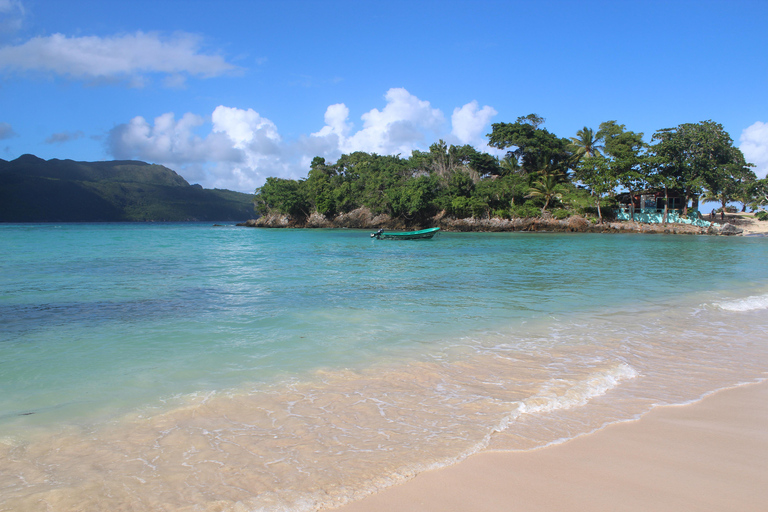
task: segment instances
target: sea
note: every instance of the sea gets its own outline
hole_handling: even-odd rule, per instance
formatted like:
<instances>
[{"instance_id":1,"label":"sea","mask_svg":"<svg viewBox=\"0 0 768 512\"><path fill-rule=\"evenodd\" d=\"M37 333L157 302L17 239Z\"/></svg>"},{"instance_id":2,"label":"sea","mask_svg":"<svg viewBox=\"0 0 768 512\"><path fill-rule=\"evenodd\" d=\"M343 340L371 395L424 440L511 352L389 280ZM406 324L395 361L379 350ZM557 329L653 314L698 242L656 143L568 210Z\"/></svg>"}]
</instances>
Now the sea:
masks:
<instances>
[{"instance_id":1,"label":"sea","mask_svg":"<svg viewBox=\"0 0 768 512\"><path fill-rule=\"evenodd\" d=\"M633 234L443 233L428 241L375 240L364 230L254 229L208 223L98 224L0 224L0 511L265 511L304 512L334 508L409 479L426 470L452 465L477 452L533 450L593 432L613 423L637 419L658 405L691 403L714 391L768 378L768 238Z\"/></svg>"}]
</instances>

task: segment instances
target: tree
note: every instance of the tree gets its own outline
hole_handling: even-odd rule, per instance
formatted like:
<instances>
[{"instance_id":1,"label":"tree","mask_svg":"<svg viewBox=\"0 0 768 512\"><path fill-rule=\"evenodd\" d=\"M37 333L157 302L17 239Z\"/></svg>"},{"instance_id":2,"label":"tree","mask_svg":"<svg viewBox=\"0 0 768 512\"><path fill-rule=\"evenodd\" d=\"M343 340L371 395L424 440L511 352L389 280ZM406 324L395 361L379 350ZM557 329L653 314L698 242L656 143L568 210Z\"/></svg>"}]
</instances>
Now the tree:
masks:
<instances>
[{"instance_id":1,"label":"tree","mask_svg":"<svg viewBox=\"0 0 768 512\"><path fill-rule=\"evenodd\" d=\"M335 167L326 165L324 157L315 157L311 164L305 186L309 202L316 211L327 216L335 215L336 211L336 204L334 191L335 187L333 180L337 173Z\"/></svg>"},{"instance_id":2,"label":"tree","mask_svg":"<svg viewBox=\"0 0 768 512\"><path fill-rule=\"evenodd\" d=\"M508 155L515 157L521 165L525 173L535 172L543 162L547 162L551 165L566 170L572 154L569 149L570 143L567 139L562 139L544 129L538 127L545 121L534 114L524 117L519 117L515 123L493 123L492 132L488 134L490 146L500 149L510 149Z\"/></svg>"},{"instance_id":3,"label":"tree","mask_svg":"<svg viewBox=\"0 0 768 512\"><path fill-rule=\"evenodd\" d=\"M277 211L281 213L290 215L297 218L302 217L307 218L310 213L310 205L303 185L306 182L300 182L293 180L272 177L268 177L264 186L260 187L256 191L255 206L258 213L264 214L270 211Z\"/></svg>"},{"instance_id":4,"label":"tree","mask_svg":"<svg viewBox=\"0 0 768 512\"><path fill-rule=\"evenodd\" d=\"M431 145L429 153L423 152L417 150L413 151L410 162L414 168L437 174L446 183L453 173L460 170L471 175L475 181L484 176L503 174L497 159L490 155L476 150L472 145L457 146L449 145L442 139Z\"/></svg>"},{"instance_id":5,"label":"tree","mask_svg":"<svg viewBox=\"0 0 768 512\"><path fill-rule=\"evenodd\" d=\"M762 178L764 179L757 180L748 185L751 198L750 205L753 209L757 209L766 205L768 205L768 178Z\"/></svg>"},{"instance_id":6,"label":"tree","mask_svg":"<svg viewBox=\"0 0 768 512\"><path fill-rule=\"evenodd\" d=\"M647 182L645 170L645 158L644 151L647 146L642 140L643 134L626 130L625 125L621 125L612 120L600 124L597 136L605 141L605 152L609 157L608 164L611 174L622 187L626 188L632 198L635 192ZM630 214L634 221L634 202L630 200Z\"/></svg>"},{"instance_id":7,"label":"tree","mask_svg":"<svg viewBox=\"0 0 768 512\"><path fill-rule=\"evenodd\" d=\"M618 180L612 172L608 161L600 154L593 156L585 157L581 159L577 166L575 175L576 179L587 186L595 198L595 202L598 213L599 222L603 223L600 201L603 196L615 189L618 184Z\"/></svg>"},{"instance_id":8,"label":"tree","mask_svg":"<svg viewBox=\"0 0 768 512\"><path fill-rule=\"evenodd\" d=\"M563 194L559 192L559 187L562 181L557 175L553 174L541 176L541 178L533 183L531 189L526 197L531 198L540 197L544 199L544 204L541 212L544 214L550 202L554 199L561 199Z\"/></svg>"},{"instance_id":9,"label":"tree","mask_svg":"<svg viewBox=\"0 0 768 512\"><path fill-rule=\"evenodd\" d=\"M508 175L517 174L521 171L521 166L516 156L510 153L508 153L504 158L499 161L499 166L501 175Z\"/></svg>"},{"instance_id":10,"label":"tree","mask_svg":"<svg viewBox=\"0 0 768 512\"><path fill-rule=\"evenodd\" d=\"M749 184L757 180L754 172L749 168L754 166L746 162L742 153L739 149L734 147L732 150L733 154L731 163L726 164L725 168L721 169L717 181L708 186L708 190L702 197L702 202L707 201L719 201L724 210L728 202L735 201L742 201L742 211L746 211L746 204L751 200L747 197L749 190Z\"/></svg>"},{"instance_id":11,"label":"tree","mask_svg":"<svg viewBox=\"0 0 768 512\"><path fill-rule=\"evenodd\" d=\"M600 144L602 138L595 135L592 129L585 126L584 128L577 131L576 137L570 137L571 143L572 151L578 159L600 156L604 146Z\"/></svg>"},{"instance_id":12,"label":"tree","mask_svg":"<svg viewBox=\"0 0 768 512\"><path fill-rule=\"evenodd\" d=\"M658 130L651 139L658 142L652 147L652 152L658 157L660 165L665 168L665 173L674 178L677 187L685 192L685 204L683 215L687 214L688 199L693 199L692 208L698 208L698 196L706 189L718 196L725 192L734 173L741 173L737 168L746 166L741 152L733 146L733 142L730 136L719 123L709 120L696 123L684 123L676 127Z\"/></svg>"},{"instance_id":13,"label":"tree","mask_svg":"<svg viewBox=\"0 0 768 512\"><path fill-rule=\"evenodd\" d=\"M416 216L425 215L430 211L430 204L434 199L437 188L437 179L433 176L420 176L404 182L387 190L386 193L394 216L409 220L413 220Z\"/></svg>"}]
</instances>

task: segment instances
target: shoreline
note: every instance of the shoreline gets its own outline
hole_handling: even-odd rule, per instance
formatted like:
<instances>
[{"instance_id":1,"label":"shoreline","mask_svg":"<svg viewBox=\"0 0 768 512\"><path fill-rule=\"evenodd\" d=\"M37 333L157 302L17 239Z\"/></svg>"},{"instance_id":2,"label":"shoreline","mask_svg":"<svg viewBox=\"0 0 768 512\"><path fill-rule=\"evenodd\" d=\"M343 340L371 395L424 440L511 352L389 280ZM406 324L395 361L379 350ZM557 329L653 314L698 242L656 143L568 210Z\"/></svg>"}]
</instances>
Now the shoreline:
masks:
<instances>
[{"instance_id":1,"label":"shoreline","mask_svg":"<svg viewBox=\"0 0 768 512\"><path fill-rule=\"evenodd\" d=\"M422 473L409 481L336 509L340 512L381 512L393 510L419 512L499 512L507 510L538 512L557 510L563 512L618 510L625 512L656 511L744 512L761 510L768 501L768 488L765 484L768 462L768 380L712 392L694 403L656 407L638 419L609 425L602 429L558 444L523 452L481 452L453 466Z\"/></svg>"},{"instance_id":2,"label":"shoreline","mask_svg":"<svg viewBox=\"0 0 768 512\"><path fill-rule=\"evenodd\" d=\"M550 217L504 219L500 218L479 219L473 218L459 219L438 215L425 224L409 224L400 219L393 219L387 215L375 215L366 208L360 209L329 219L317 213L300 222L287 215L272 214L236 224L243 227L270 228L281 228L380 229L400 231L422 229L428 227L438 227L447 232L515 232L610 233L676 234L697 235L738 235L757 236L768 234L768 222L757 221L752 213L726 214L724 219L703 219L712 223L709 227L701 227L689 224L674 223L662 224L643 223L632 221L604 221L601 225L579 215L560 220Z\"/></svg>"}]
</instances>

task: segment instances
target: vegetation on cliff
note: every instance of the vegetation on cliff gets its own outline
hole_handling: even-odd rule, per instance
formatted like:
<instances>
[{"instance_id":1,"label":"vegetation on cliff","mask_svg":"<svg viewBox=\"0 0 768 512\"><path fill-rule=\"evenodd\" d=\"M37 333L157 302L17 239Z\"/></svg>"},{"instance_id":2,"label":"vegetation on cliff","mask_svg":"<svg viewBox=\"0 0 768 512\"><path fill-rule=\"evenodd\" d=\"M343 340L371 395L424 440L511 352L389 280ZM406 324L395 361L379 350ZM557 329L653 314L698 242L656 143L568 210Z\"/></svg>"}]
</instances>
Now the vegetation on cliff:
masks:
<instances>
[{"instance_id":1,"label":"vegetation on cliff","mask_svg":"<svg viewBox=\"0 0 768 512\"><path fill-rule=\"evenodd\" d=\"M80 162L53 159L46 161L31 155L25 155L13 161L0 161L0 222L55 222L241 220L253 217L253 195L225 190L207 190L198 185L191 185L175 172L163 166L134 161Z\"/></svg>"},{"instance_id":2,"label":"vegetation on cliff","mask_svg":"<svg viewBox=\"0 0 768 512\"><path fill-rule=\"evenodd\" d=\"M725 206L730 200L755 205L768 203L768 182L757 179L740 151L719 123L707 121L657 131L648 143L637 133L614 121L602 123L597 132L585 127L570 138L560 138L543 127L544 119L533 114L517 119L515 123L495 123L489 135L489 145L508 152L500 160L469 145L453 146L441 141L431 145L428 152L414 151L410 157L388 156L358 152L343 155L333 164L318 156L313 160L306 179L292 180L271 177L256 192L254 204L261 215L288 215L299 225L318 215L330 219L364 207L376 215L385 214L409 226L427 225L437 215L457 218L498 219L529 218L543 216L562 219L575 215L603 220L617 206L616 191L633 193L650 188L684 194L686 211L689 200L696 209L700 197L721 202Z\"/></svg>"}]
</instances>

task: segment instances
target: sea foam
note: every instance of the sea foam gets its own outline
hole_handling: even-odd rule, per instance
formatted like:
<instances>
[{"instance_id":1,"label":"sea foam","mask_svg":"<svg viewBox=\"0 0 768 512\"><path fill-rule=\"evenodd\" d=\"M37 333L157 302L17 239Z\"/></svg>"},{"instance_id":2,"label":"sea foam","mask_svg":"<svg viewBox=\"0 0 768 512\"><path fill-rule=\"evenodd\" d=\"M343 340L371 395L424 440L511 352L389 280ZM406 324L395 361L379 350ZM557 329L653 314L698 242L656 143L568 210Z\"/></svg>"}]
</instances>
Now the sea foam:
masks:
<instances>
[{"instance_id":1,"label":"sea foam","mask_svg":"<svg viewBox=\"0 0 768 512\"><path fill-rule=\"evenodd\" d=\"M593 398L603 395L611 389L615 387L623 380L635 378L638 374L633 368L624 362L606 371L599 372L582 381L577 382L562 394L550 393L545 390L537 396L527 399L519 405L518 410L519 414L530 414L582 406L586 405Z\"/></svg>"},{"instance_id":2,"label":"sea foam","mask_svg":"<svg viewBox=\"0 0 768 512\"><path fill-rule=\"evenodd\" d=\"M765 295L752 296L742 299L727 301L716 303L714 305L719 308L727 311L744 312L768 309L768 294L763 294Z\"/></svg>"},{"instance_id":3,"label":"sea foam","mask_svg":"<svg viewBox=\"0 0 768 512\"><path fill-rule=\"evenodd\" d=\"M515 420L524 414L531 414L544 413L557 410L584 406L593 398L603 395L620 384L621 381L632 379L638 377L638 372L627 363L620 363L612 368L592 374L586 379L571 383L568 387L555 392L554 388L558 387L555 382L551 382L544 386L539 393L518 403L516 408L506 417L500 423L493 431L502 432L508 429Z\"/></svg>"}]
</instances>

